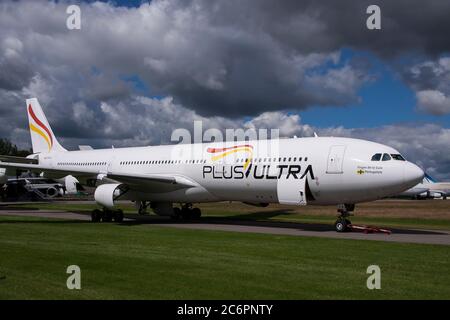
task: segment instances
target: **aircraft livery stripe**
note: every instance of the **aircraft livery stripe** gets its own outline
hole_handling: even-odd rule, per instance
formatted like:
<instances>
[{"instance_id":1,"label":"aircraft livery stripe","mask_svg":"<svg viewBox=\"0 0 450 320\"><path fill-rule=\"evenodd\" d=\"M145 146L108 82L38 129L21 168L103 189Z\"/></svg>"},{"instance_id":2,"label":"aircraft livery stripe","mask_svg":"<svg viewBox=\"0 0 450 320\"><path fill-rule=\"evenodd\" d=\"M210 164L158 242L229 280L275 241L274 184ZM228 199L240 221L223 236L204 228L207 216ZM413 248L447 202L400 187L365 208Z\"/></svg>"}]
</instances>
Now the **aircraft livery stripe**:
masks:
<instances>
[{"instance_id":1,"label":"aircraft livery stripe","mask_svg":"<svg viewBox=\"0 0 450 320\"><path fill-rule=\"evenodd\" d=\"M208 148L207 151L209 153L217 153L222 152L233 149L245 147L253 149L253 146L251 145L237 145L237 146L222 148Z\"/></svg>"},{"instance_id":2,"label":"aircraft livery stripe","mask_svg":"<svg viewBox=\"0 0 450 320\"><path fill-rule=\"evenodd\" d=\"M46 142L47 142L49 150L50 152L51 147L51 143L47 136L44 132L35 126L31 123L30 124L30 129L43 137Z\"/></svg>"},{"instance_id":3,"label":"aircraft livery stripe","mask_svg":"<svg viewBox=\"0 0 450 320\"><path fill-rule=\"evenodd\" d=\"M220 151L224 153L217 155L211 157L212 161L215 161L225 157L231 154L243 151L248 152L250 155L247 159L244 165L244 169L246 169L251 161L253 154L252 146L243 145L229 148L224 148L221 150L230 150L225 152L224 151ZM210 152L209 149L208 152Z\"/></svg>"},{"instance_id":4,"label":"aircraft livery stripe","mask_svg":"<svg viewBox=\"0 0 450 320\"><path fill-rule=\"evenodd\" d=\"M28 110L30 115L36 123L38 125L48 134L48 138L46 140L47 142L49 137L50 141L50 144L49 142L50 149L53 144L53 141L52 136L49 130L36 116L30 104L28 107ZM31 128L31 123L30 126ZM35 128L37 129L36 126ZM37 132L36 130L35 132Z\"/></svg>"}]
</instances>

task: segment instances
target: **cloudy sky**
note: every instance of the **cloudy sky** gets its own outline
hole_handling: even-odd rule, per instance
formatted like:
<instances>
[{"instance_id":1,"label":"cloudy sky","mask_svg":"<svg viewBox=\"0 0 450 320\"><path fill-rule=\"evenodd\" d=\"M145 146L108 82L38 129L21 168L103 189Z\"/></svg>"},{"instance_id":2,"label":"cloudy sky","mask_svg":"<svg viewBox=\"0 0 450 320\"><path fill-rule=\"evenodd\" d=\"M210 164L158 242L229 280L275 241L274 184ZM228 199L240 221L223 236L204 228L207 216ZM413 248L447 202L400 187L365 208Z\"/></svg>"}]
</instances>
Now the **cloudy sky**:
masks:
<instances>
[{"instance_id":1,"label":"cloudy sky","mask_svg":"<svg viewBox=\"0 0 450 320\"><path fill-rule=\"evenodd\" d=\"M194 120L202 120L204 128L279 128L282 136L309 136L313 134L357 137L381 142L395 147L438 179L450 179L450 24L450 0L412 0L376 1L381 9L381 30L368 30L366 9L373 1L225 0L114 1L106 2L82 1L17 1L1 0L0 5L0 137L5 137L22 147L30 147L24 99L35 96L39 99L56 134L66 148L76 149L79 144L89 144L95 147L128 146L168 143L175 128L192 129ZM68 30L66 7L77 3L81 9L81 30Z\"/></svg>"}]
</instances>

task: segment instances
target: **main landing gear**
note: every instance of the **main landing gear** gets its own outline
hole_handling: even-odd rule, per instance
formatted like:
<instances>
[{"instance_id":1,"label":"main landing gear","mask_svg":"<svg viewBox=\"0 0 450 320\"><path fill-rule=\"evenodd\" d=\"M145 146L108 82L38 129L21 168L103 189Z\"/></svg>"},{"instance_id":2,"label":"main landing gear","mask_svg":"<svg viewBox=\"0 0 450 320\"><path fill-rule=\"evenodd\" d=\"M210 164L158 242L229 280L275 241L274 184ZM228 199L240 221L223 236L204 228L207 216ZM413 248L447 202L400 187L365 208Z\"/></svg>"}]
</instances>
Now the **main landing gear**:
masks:
<instances>
[{"instance_id":1,"label":"main landing gear","mask_svg":"<svg viewBox=\"0 0 450 320\"><path fill-rule=\"evenodd\" d=\"M176 207L172 210L174 211L173 218L178 219L182 218L183 219L187 220L192 219L199 219L201 216L201 210L198 208L193 208L191 203L187 203L183 205L182 204L181 209Z\"/></svg>"},{"instance_id":2,"label":"main landing gear","mask_svg":"<svg viewBox=\"0 0 450 320\"><path fill-rule=\"evenodd\" d=\"M351 221L347 218L352 215L354 210L355 206L354 204L340 204L342 205L338 205L338 212L339 214L338 218L335 223L335 230L338 232L343 232L350 231L350 229Z\"/></svg>"},{"instance_id":3,"label":"main landing gear","mask_svg":"<svg viewBox=\"0 0 450 320\"><path fill-rule=\"evenodd\" d=\"M143 215L147 214L147 209L150 205L150 202L146 201L141 201L139 202L138 213L139 215Z\"/></svg>"},{"instance_id":4,"label":"main landing gear","mask_svg":"<svg viewBox=\"0 0 450 320\"><path fill-rule=\"evenodd\" d=\"M116 210L112 210L105 208L102 210L96 209L92 211L91 216L91 221L94 222L113 222L111 221L118 222L122 222L124 218L124 215L122 210L120 209Z\"/></svg>"}]
</instances>

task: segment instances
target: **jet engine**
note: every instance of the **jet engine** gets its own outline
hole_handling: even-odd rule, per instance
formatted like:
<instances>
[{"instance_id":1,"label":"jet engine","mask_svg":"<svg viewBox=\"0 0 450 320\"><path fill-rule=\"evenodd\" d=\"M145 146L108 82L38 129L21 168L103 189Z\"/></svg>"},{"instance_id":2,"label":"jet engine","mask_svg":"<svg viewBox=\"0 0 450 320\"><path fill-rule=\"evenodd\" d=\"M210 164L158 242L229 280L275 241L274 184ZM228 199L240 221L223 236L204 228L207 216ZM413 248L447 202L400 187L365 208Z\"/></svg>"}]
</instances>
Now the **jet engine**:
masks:
<instances>
[{"instance_id":1,"label":"jet engine","mask_svg":"<svg viewBox=\"0 0 450 320\"><path fill-rule=\"evenodd\" d=\"M96 202L100 205L110 209L114 207L114 201L118 199L126 190L125 186L123 184L115 183L111 183L109 184L103 184L97 187L94 194L94 198Z\"/></svg>"}]
</instances>

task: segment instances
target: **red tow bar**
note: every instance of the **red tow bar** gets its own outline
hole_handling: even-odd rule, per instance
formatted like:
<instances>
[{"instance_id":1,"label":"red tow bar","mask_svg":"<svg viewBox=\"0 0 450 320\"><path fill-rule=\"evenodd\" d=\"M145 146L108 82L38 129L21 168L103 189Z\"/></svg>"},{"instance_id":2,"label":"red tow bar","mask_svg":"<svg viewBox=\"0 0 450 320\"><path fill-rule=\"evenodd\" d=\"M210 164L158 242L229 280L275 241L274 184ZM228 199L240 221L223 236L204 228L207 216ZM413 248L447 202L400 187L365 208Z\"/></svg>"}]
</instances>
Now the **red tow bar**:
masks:
<instances>
[{"instance_id":1,"label":"red tow bar","mask_svg":"<svg viewBox=\"0 0 450 320\"><path fill-rule=\"evenodd\" d=\"M380 233L389 234L393 233L389 230L380 228L374 226L360 225L349 224L348 227L350 230L355 231L366 233Z\"/></svg>"}]
</instances>

